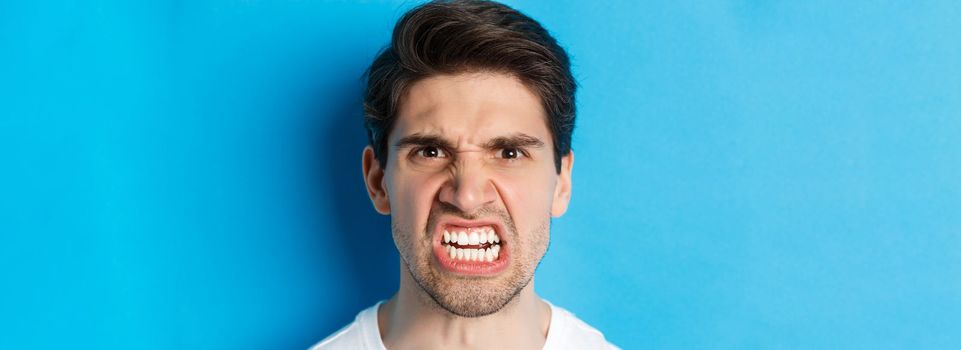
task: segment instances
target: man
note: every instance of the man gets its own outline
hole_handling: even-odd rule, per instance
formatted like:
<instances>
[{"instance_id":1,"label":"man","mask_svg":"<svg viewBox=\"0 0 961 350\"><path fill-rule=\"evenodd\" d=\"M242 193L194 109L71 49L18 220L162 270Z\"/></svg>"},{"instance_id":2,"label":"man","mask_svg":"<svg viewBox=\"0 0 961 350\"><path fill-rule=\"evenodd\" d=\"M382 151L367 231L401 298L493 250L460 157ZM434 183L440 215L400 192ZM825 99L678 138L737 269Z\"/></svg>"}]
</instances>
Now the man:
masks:
<instances>
[{"instance_id":1,"label":"man","mask_svg":"<svg viewBox=\"0 0 961 350\"><path fill-rule=\"evenodd\" d=\"M571 74L567 54L537 22L507 6L493 2L455 1L427 3L408 12L397 22L390 45L374 60L367 73L368 83L365 99L365 121L370 143L363 151L362 168L369 195L377 212L391 216L392 235L401 257L400 289L394 297L359 313L354 322L315 345L314 349L611 349L602 334L566 311L539 298L533 290L533 273L548 247L551 218L565 213L571 194L571 173L574 157L570 147L575 115L574 95L576 84Z\"/></svg>"}]
</instances>

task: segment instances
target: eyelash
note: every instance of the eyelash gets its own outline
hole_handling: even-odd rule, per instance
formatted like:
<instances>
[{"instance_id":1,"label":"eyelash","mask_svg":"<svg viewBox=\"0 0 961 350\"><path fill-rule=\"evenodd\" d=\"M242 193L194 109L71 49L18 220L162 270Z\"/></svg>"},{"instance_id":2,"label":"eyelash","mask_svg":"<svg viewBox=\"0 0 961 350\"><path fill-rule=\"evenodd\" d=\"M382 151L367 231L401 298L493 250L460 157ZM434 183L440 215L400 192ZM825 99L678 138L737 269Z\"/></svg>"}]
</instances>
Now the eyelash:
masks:
<instances>
[{"instance_id":1,"label":"eyelash","mask_svg":"<svg viewBox=\"0 0 961 350\"><path fill-rule=\"evenodd\" d=\"M429 158L441 158L440 156L436 157L430 157L422 156L421 153L426 150L430 148L437 149L440 154L444 154L445 156L449 157L450 152L449 152L441 147L435 146L424 146L413 149L411 155L412 157Z\"/></svg>"},{"instance_id":2,"label":"eyelash","mask_svg":"<svg viewBox=\"0 0 961 350\"><path fill-rule=\"evenodd\" d=\"M427 159L442 158L447 158L452 153L439 146L422 146L413 149L411 152L411 157L418 157ZM511 162L524 158L530 158L529 152L526 149L518 147L513 147L511 148L500 148L497 153L498 159L502 159ZM444 155L444 157L439 156L433 157L428 157L421 155L424 151L431 148L436 149L439 153ZM515 158L505 158L499 157L507 150L513 150L517 152Z\"/></svg>"},{"instance_id":3,"label":"eyelash","mask_svg":"<svg viewBox=\"0 0 961 350\"><path fill-rule=\"evenodd\" d=\"M514 161L518 160L522 158L529 158L529 153L525 149L517 147L513 147L511 148L503 148L499 149L498 155L503 155L504 151L511 150L515 150L516 154L515 158L498 158L503 159L509 161Z\"/></svg>"}]
</instances>

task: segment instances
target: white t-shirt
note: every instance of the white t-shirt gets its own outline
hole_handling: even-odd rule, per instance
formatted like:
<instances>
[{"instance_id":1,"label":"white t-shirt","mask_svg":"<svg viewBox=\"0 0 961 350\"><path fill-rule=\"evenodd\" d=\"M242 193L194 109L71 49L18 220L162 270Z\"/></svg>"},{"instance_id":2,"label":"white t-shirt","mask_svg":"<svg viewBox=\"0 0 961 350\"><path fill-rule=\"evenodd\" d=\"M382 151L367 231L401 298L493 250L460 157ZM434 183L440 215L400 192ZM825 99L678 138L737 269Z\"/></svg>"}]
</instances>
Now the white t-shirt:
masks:
<instances>
[{"instance_id":1,"label":"white t-shirt","mask_svg":"<svg viewBox=\"0 0 961 350\"><path fill-rule=\"evenodd\" d=\"M607 342L602 333L588 325L568 311L547 302L551 309L551 318L547 337L543 350L592 349L619 350L619 348ZM360 312L353 322L313 346L308 350L335 350L348 349L387 350L381 339L377 318L377 311L382 301Z\"/></svg>"}]
</instances>

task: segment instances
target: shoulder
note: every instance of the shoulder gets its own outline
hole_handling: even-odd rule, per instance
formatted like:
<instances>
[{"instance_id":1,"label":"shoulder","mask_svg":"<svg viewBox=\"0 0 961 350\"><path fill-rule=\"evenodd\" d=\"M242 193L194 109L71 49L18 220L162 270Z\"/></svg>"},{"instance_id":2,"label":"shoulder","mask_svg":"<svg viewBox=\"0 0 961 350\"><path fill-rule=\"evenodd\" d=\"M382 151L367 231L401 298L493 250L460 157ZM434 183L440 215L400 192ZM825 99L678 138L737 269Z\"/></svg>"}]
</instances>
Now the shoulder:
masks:
<instances>
[{"instance_id":1,"label":"shoulder","mask_svg":"<svg viewBox=\"0 0 961 350\"><path fill-rule=\"evenodd\" d=\"M618 347L608 342L602 333L574 315L574 314L567 310L549 303L552 312L551 323L548 333L548 341L544 349L590 349L619 350Z\"/></svg>"},{"instance_id":2,"label":"shoulder","mask_svg":"<svg viewBox=\"0 0 961 350\"><path fill-rule=\"evenodd\" d=\"M360 312L352 322L309 348L309 350L373 349L377 349L376 345L381 345L376 318L377 309L380 304L379 302L373 306Z\"/></svg>"},{"instance_id":3,"label":"shoulder","mask_svg":"<svg viewBox=\"0 0 961 350\"><path fill-rule=\"evenodd\" d=\"M363 343L363 339L357 319L346 326L322 340L318 343L312 346L309 350L327 350L350 349L355 349L359 347L358 345Z\"/></svg>"}]
</instances>

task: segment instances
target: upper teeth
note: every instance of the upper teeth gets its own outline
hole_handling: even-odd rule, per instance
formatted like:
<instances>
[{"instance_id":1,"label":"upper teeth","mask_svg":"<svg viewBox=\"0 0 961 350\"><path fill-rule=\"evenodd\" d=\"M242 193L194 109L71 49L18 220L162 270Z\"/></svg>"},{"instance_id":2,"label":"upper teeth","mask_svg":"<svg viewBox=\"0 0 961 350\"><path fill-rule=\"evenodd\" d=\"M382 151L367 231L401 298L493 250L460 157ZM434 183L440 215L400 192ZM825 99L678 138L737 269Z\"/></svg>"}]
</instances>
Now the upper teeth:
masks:
<instances>
[{"instance_id":1,"label":"upper teeth","mask_svg":"<svg viewBox=\"0 0 961 350\"><path fill-rule=\"evenodd\" d=\"M476 245L486 243L500 243L500 238L492 228L488 227L483 227L481 228L473 228L468 230L454 231L445 230L443 234L444 243L454 243L460 245Z\"/></svg>"},{"instance_id":2,"label":"upper teeth","mask_svg":"<svg viewBox=\"0 0 961 350\"><path fill-rule=\"evenodd\" d=\"M492 261L497 259L501 248L499 243L500 238L491 226L446 230L443 232L443 240L446 245L445 249L451 259L470 261ZM469 245L474 246L488 244L487 248L483 249L461 248L455 247L452 245L465 246Z\"/></svg>"}]
</instances>

